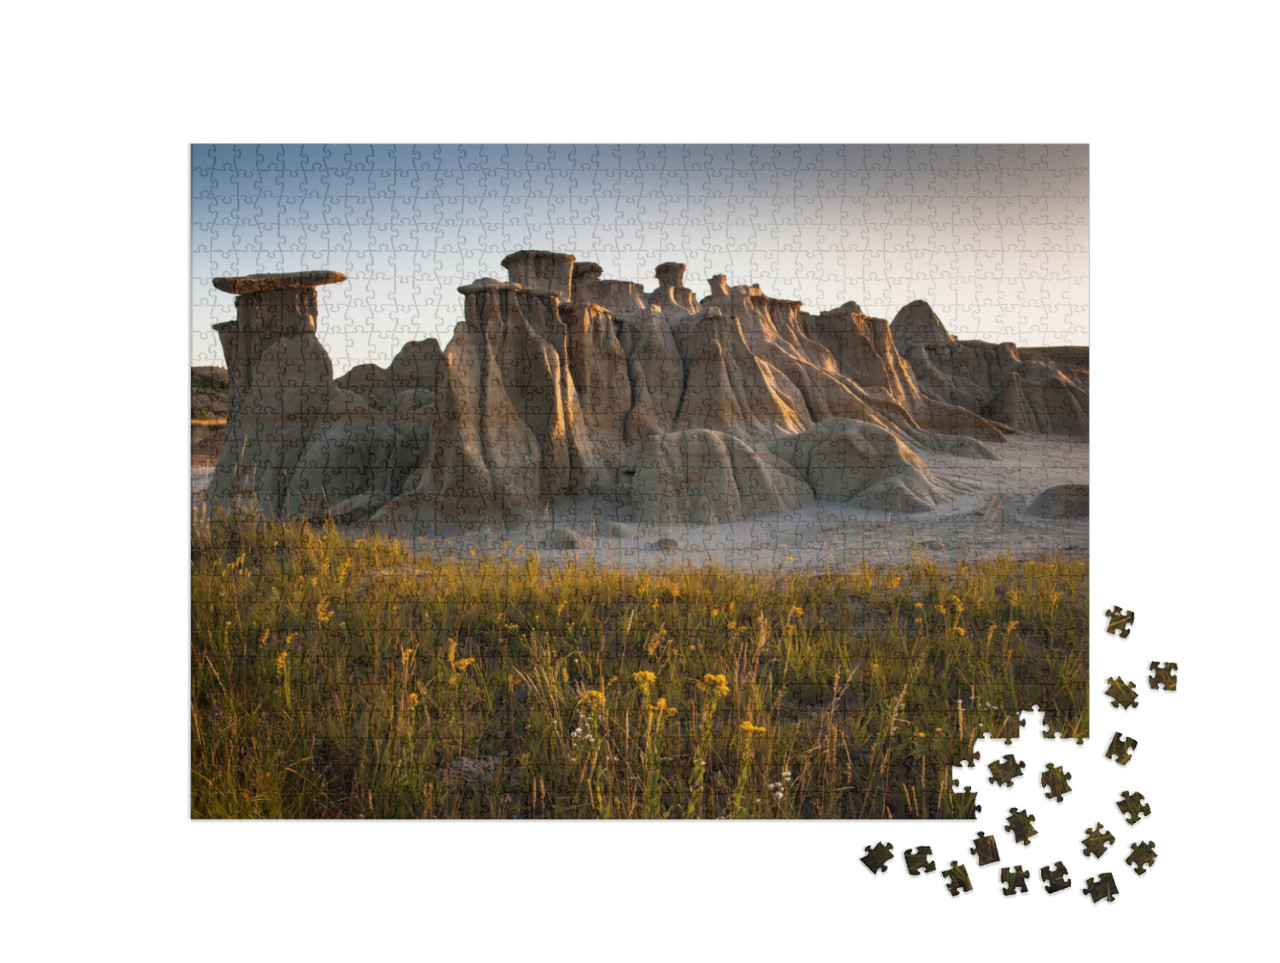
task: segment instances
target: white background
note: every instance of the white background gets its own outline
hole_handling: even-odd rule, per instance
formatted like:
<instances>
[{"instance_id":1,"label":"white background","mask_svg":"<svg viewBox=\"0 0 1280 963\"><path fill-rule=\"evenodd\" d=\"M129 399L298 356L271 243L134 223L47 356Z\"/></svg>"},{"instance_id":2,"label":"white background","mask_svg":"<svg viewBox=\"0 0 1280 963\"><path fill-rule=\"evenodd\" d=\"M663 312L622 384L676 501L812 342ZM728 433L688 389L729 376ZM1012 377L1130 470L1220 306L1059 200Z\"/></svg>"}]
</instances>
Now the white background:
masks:
<instances>
[{"instance_id":1,"label":"white background","mask_svg":"<svg viewBox=\"0 0 1280 963\"><path fill-rule=\"evenodd\" d=\"M1234 956L1265 932L1274 841L1272 745L1276 630L1274 491L1276 162L1269 37L1244 4L1220 3L1184 16L1174 6L1056 5L1040 14L1021 4L832 7L656 4L611 14L601 5L472 4L441 11L415 5L313 3L268 15L260 4L222 3L193 9L125 4L10 11L6 32L5 224L6 606L4 691L6 942L18 958L378 958L399 950L420 958L843 958L939 956L1041 960L1135 951ZM856 859L878 837L911 846L922 827L905 824L660 825L192 823L188 818L188 152L191 141L1086 142L1091 144L1092 596L1094 679L1111 674L1111 652L1180 662L1179 690L1142 734L1141 775L1160 861L1140 882L1119 865L1120 899L1094 906L1078 892L1009 900L947 895L938 876L908 882L899 859L874 879ZM1139 613L1127 651L1102 633L1103 610L1117 602ZM1095 702L1095 740L1116 729Z\"/></svg>"}]
</instances>

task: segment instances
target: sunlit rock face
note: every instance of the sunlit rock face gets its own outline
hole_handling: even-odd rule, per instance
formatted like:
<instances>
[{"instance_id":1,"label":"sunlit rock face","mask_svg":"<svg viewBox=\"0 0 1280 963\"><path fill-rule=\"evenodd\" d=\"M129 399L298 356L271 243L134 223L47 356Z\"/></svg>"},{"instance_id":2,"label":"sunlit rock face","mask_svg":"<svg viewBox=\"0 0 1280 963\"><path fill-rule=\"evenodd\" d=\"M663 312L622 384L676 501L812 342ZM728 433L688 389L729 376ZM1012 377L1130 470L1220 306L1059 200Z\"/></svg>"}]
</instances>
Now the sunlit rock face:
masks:
<instances>
[{"instance_id":1,"label":"sunlit rock face","mask_svg":"<svg viewBox=\"0 0 1280 963\"><path fill-rule=\"evenodd\" d=\"M275 515L361 521L409 533L447 525L511 524L545 516L557 503L606 499L620 514L642 521L729 522L792 511L820 499L888 512L929 512L959 490L927 470L918 453L936 451L963 458L996 459L1000 441L1009 431L1087 432L1087 387L1073 381L1045 354L1024 360L1013 346L954 339L926 302L911 302L891 323L865 314L855 300L812 314L802 304L714 274L701 301L685 285L686 265L670 260L657 265L653 292L634 281L606 278L603 266L554 251L517 251L502 260L509 279L482 278L460 287L463 317L443 351L433 338L408 342L388 365L362 364L336 379L317 333L317 286L346 280L333 271L217 279L214 287L237 296L237 320L217 325L232 386L227 438L209 493L214 499L250 495Z\"/></svg>"}]
</instances>

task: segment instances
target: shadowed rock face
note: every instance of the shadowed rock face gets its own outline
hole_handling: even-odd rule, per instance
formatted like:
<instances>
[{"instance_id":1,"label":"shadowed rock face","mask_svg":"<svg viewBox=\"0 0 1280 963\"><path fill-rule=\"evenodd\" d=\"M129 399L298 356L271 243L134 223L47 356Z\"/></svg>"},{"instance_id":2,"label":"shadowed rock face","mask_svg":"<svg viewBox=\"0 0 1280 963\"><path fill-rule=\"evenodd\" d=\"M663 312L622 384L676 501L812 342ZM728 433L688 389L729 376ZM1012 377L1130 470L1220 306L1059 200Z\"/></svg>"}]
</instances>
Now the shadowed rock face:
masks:
<instances>
[{"instance_id":1,"label":"shadowed rock face","mask_svg":"<svg viewBox=\"0 0 1280 963\"><path fill-rule=\"evenodd\" d=\"M876 511L928 511L959 491L928 472L915 451L931 449L959 457L998 458L989 444L1009 430L1071 431L1087 427L1087 393L1046 360L1022 360L1011 346L954 341L925 302L913 302L890 323L864 315L856 302L810 315L800 302L766 296L757 285L733 285L717 274L701 303L684 284L685 265L667 261L656 268L657 288L647 294L638 282L606 279L603 267L556 252L522 250L503 259L511 280L481 279L460 287L465 315L443 352L434 338L408 343L388 366L361 365L334 381L328 357L316 336L316 285L343 279L332 271L219 279L218 289L237 293L237 321L218 326L233 388L227 440L210 492L216 498L250 491L272 512L289 516L334 517L418 533L440 525L523 522L542 515L559 499L601 496L641 520L723 522L789 511L816 499L837 500Z\"/></svg>"}]
</instances>

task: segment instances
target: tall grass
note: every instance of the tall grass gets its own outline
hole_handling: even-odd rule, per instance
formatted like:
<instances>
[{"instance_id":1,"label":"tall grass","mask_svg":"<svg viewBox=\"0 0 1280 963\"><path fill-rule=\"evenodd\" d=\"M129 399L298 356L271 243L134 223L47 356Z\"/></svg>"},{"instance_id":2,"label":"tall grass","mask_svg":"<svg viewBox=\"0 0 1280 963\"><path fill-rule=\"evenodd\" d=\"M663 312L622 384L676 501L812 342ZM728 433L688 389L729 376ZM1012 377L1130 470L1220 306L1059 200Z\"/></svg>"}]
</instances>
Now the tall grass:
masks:
<instances>
[{"instance_id":1,"label":"tall grass","mask_svg":"<svg viewBox=\"0 0 1280 963\"><path fill-rule=\"evenodd\" d=\"M948 776L982 731L1012 735L1019 711L1038 703L1061 732L1080 737L1087 729L1087 564L1077 561L992 559L944 567L923 559L897 566L863 564L847 570L736 572L710 564L638 573L559 557L554 565L518 544L494 555L415 553L384 539L347 540L338 529L198 513L192 529L191 810L196 817L962 817L972 815L973 797L953 794Z\"/></svg>"}]
</instances>

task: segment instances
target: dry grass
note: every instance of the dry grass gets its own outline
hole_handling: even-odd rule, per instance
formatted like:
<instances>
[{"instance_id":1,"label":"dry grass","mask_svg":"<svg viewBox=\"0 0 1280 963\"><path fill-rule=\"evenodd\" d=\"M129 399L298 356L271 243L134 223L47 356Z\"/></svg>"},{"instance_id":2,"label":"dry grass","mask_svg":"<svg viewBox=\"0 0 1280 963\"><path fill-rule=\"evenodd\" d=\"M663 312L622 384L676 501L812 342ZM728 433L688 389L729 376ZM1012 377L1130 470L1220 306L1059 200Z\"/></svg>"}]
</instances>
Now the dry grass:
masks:
<instances>
[{"instance_id":1,"label":"dry grass","mask_svg":"<svg viewBox=\"0 0 1280 963\"><path fill-rule=\"evenodd\" d=\"M944 568L924 560L894 567L865 564L850 570L734 572L712 565L636 573L571 560L552 565L518 545L490 557L452 554L449 545L415 555L394 542L348 540L335 528L198 514L192 550L192 813L199 817L952 817L972 815L972 799L950 792L949 767L967 755L980 731L1013 732L1020 710L1039 703L1061 731L1077 737L1087 730L1087 565L1080 561L995 559Z\"/></svg>"}]
</instances>

